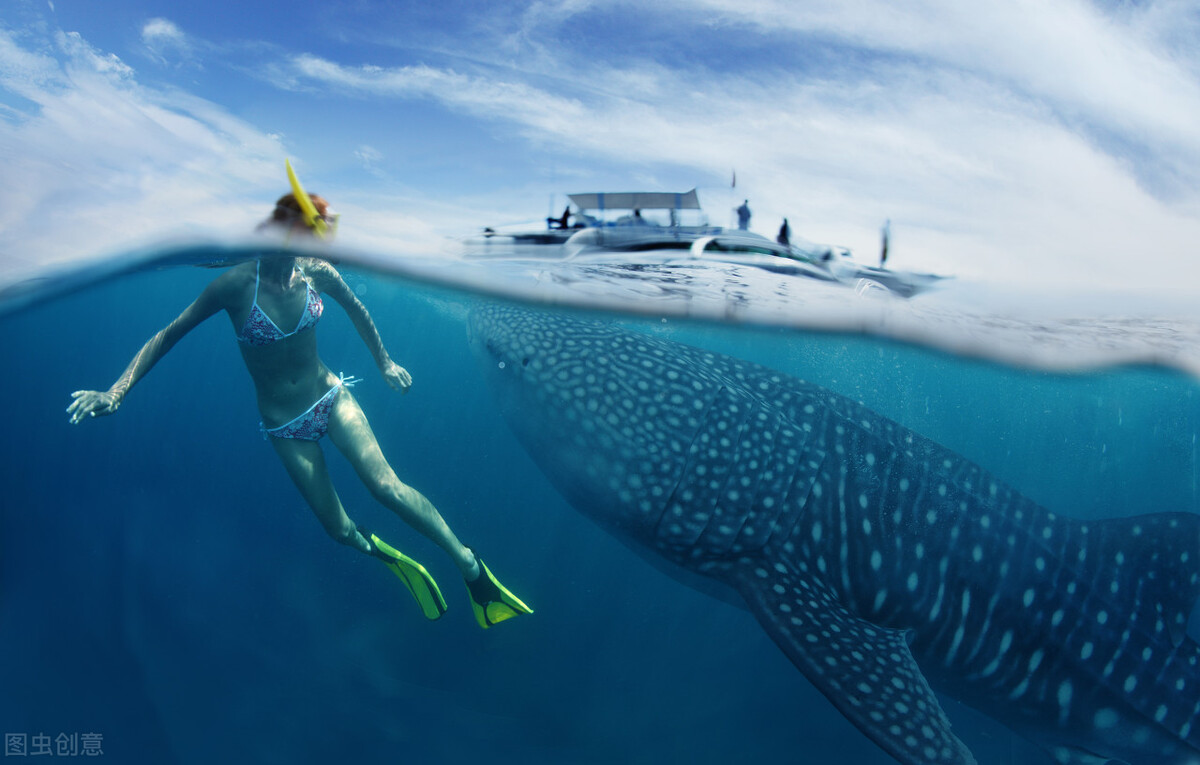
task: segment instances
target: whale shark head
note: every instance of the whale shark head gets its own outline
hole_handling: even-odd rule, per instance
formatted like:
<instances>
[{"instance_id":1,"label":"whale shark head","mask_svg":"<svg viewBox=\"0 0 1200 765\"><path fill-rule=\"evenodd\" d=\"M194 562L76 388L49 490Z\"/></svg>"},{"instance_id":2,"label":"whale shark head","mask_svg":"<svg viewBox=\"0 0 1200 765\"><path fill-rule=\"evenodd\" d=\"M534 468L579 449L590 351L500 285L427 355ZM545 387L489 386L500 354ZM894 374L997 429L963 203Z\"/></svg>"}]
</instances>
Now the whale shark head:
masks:
<instances>
[{"instance_id":1,"label":"whale shark head","mask_svg":"<svg viewBox=\"0 0 1200 765\"><path fill-rule=\"evenodd\" d=\"M785 512L795 512L814 476L824 449L812 440L818 423L835 397L830 392L757 365L654 336L624 330L616 323L500 305L486 305L472 312L470 338L511 429L551 481L574 507L635 547L647 544L671 561L713 576L702 564L724 560L765 545Z\"/></svg>"},{"instance_id":2,"label":"whale shark head","mask_svg":"<svg viewBox=\"0 0 1200 765\"><path fill-rule=\"evenodd\" d=\"M603 511L594 521L632 531L656 522L677 479L698 418L718 386L717 379L686 378L672 367L679 363L649 338L643 341L605 325L489 303L474 309L471 316L469 338L511 428L559 490L577 507Z\"/></svg>"}]
</instances>

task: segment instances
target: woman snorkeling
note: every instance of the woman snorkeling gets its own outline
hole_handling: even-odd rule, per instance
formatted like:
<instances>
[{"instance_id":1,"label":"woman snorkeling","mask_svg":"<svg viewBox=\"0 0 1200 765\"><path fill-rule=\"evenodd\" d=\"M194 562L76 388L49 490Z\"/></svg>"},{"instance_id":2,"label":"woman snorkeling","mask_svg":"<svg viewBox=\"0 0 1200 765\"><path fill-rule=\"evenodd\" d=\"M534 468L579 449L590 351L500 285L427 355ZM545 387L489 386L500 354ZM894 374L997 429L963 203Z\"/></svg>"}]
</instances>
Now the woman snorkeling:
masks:
<instances>
[{"instance_id":1,"label":"woman snorkeling","mask_svg":"<svg viewBox=\"0 0 1200 765\"><path fill-rule=\"evenodd\" d=\"M220 310L228 313L242 356L255 385L263 430L299 491L332 539L382 560L407 585L428 619L438 619L448 608L438 586L422 565L387 545L378 536L359 528L348 516L331 481L319 441L326 433L376 499L444 550L463 574L478 624L484 628L532 610L499 583L479 558L458 539L428 498L400 480L384 456L363 411L349 390L356 379L334 374L318 356L314 328L324 312L322 293L334 299L346 312L389 386L405 393L413 382L408 372L391 359L369 313L330 263L317 259L274 254L234 266L210 283L193 303L142 347L120 377L107 391L76 390L68 411L72 423L116 413L131 388L186 334ZM287 167L293 191L279 199L271 218L260 226L291 236L325 237L335 232L337 217L322 197L305 194L289 163Z\"/></svg>"}]
</instances>

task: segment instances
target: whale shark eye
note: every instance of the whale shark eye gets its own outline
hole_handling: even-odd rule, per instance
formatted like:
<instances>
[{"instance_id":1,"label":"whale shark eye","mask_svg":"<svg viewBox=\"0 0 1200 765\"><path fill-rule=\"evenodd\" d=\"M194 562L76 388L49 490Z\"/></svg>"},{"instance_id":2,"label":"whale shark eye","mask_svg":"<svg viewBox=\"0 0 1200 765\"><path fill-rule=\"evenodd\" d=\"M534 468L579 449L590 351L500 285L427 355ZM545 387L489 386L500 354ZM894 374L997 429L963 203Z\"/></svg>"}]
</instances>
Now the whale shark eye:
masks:
<instances>
[{"instance_id":1,"label":"whale shark eye","mask_svg":"<svg viewBox=\"0 0 1200 765\"><path fill-rule=\"evenodd\" d=\"M528 357L524 357L522 360L522 365L523 367L527 367L529 363L530 359Z\"/></svg>"}]
</instances>

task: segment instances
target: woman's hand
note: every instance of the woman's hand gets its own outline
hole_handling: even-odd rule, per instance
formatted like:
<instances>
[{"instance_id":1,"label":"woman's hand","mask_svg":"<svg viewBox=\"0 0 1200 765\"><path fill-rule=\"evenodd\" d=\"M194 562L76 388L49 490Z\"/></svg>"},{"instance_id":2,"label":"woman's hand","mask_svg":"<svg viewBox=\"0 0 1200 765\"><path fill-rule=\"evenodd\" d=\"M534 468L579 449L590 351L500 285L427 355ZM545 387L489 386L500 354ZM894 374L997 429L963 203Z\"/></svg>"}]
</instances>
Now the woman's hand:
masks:
<instances>
[{"instance_id":1,"label":"woman's hand","mask_svg":"<svg viewBox=\"0 0 1200 765\"><path fill-rule=\"evenodd\" d=\"M113 414L118 410L123 397L115 393L86 390L80 390L71 394L74 400L67 409L72 424L78 424L88 417L106 416Z\"/></svg>"},{"instance_id":2,"label":"woman's hand","mask_svg":"<svg viewBox=\"0 0 1200 765\"><path fill-rule=\"evenodd\" d=\"M389 360L381 370L388 384L394 389L406 393L412 384L412 379L410 374L404 368Z\"/></svg>"}]
</instances>

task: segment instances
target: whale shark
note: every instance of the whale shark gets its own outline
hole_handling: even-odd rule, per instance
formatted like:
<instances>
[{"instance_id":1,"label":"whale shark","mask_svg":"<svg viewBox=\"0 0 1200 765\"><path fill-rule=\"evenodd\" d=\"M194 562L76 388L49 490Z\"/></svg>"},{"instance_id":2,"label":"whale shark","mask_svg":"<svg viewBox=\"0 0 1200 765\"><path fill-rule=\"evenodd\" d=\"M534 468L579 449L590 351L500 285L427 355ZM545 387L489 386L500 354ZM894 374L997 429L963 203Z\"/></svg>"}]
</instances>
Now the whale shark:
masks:
<instances>
[{"instance_id":1,"label":"whale shark","mask_svg":"<svg viewBox=\"0 0 1200 765\"><path fill-rule=\"evenodd\" d=\"M469 317L469 338L511 430L569 504L677 578L715 596L740 600L800 672L857 728L897 761L907 765L976 762L954 731L937 694L958 700L1003 723L1062 763L1200 764L1200 647L1187 633L1187 619L1200 591L1200 515L1168 512L1087 522L1053 513L958 454L834 391L743 360L582 317L481 302Z\"/></svg>"}]
</instances>

